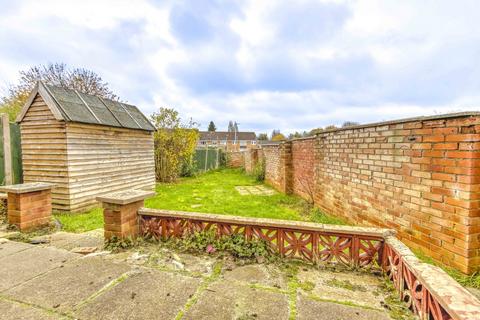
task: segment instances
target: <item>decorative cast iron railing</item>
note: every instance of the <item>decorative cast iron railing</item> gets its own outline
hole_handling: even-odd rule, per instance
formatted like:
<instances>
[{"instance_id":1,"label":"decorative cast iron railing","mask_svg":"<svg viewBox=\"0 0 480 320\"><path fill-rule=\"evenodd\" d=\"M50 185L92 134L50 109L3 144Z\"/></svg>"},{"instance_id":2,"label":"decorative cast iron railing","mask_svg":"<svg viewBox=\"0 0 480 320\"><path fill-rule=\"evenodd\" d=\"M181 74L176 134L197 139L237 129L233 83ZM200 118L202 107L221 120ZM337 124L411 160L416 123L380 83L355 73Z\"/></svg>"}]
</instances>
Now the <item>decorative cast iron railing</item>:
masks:
<instances>
[{"instance_id":1,"label":"decorative cast iron railing","mask_svg":"<svg viewBox=\"0 0 480 320\"><path fill-rule=\"evenodd\" d=\"M401 298L420 319L430 319L441 320L456 319L469 320L480 319L480 302L443 271L437 267L420 262L410 250L394 236L394 232L386 229L327 225L303 222L268 219L247 218L232 216L150 209L143 208L138 211L140 234L158 239L183 236L190 233L213 230L218 237L240 234L249 239L262 239L283 257L302 259L314 263L338 263L354 267L380 266L393 283Z\"/></svg>"}]
</instances>

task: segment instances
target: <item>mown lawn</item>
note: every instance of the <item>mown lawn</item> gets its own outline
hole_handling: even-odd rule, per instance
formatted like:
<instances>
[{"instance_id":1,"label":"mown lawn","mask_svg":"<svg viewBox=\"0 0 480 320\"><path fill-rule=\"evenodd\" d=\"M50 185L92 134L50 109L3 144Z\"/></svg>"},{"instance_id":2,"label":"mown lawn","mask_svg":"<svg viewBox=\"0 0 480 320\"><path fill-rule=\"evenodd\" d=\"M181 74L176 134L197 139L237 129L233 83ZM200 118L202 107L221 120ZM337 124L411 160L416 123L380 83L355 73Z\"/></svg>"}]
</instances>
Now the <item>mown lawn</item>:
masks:
<instances>
[{"instance_id":1,"label":"mown lawn","mask_svg":"<svg viewBox=\"0 0 480 320\"><path fill-rule=\"evenodd\" d=\"M234 186L249 186L262 184L238 169L223 169L205 173L196 177L182 178L176 183L161 183L157 184L155 196L145 201L145 206L151 208L235 215L252 217L311 221L330 224L345 224L341 219L325 215L317 209L313 209L310 205L300 198L295 196L285 195L277 192L272 196L254 195L240 195ZM82 232L103 227L103 220L101 210L97 208L86 213L69 215L61 214L54 215L62 224L65 231L76 232Z\"/></svg>"}]
</instances>

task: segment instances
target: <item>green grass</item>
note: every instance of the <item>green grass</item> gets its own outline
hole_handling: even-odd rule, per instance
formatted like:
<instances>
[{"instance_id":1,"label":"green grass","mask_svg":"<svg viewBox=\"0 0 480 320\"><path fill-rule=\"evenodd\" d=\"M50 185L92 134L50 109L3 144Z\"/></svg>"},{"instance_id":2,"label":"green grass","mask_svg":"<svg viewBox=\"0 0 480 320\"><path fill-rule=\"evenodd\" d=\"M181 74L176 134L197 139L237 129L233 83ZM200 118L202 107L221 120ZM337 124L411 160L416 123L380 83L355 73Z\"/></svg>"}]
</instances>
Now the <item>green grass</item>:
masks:
<instances>
[{"instance_id":1,"label":"green grass","mask_svg":"<svg viewBox=\"0 0 480 320\"><path fill-rule=\"evenodd\" d=\"M223 169L209 172L196 177L180 179L177 183L165 184L158 184L156 190L157 196L146 200L146 207L151 208L224 214L253 217L283 219L290 220L307 220L312 221L311 208L306 202L298 197L277 193L271 196L253 195L241 195L235 190L235 186L249 186L262 184L253 177L245 174L240 169ZM315 209L315 221L323 223L342 222L341 220L328 217Z\"/></svg>"},{"instance_id":2,"label":"green grass","mask_svg":"<svg viewBox=\"0 0 480 320\"><path fill-rule=\"evenodd\" d=\"M299 197L277 193L271 196L251 195L241 195L235 190L235 186L249 186L262 184L253 177L245 174L239 169L223 169L205 173L195 177L181 178L175 183L159 183L156 187L156 196L145 201L145 206L149 208L234 215L252 217L310 221L328 224L346 224L343 220L325 215L318 209L314 209L305 201ZM97 208L82 214L58 214L54 216L64 225L64 230L72 232L82 232L103 227L103 220L101 210Z\"/></svg>"},{"instance_id":3,"label":"green grass","mask_svg":"<svg viewBox=\"0 0 480 320\"><path fill-rule=\"evenodd\" d=\"M59 220L62 225L63 230L69 232L84 232L100 228L103 228L103 212L101 208L95 208L91 210L84 213L64 214L55 214L54 217Z\"/></svg>"}]
</instances>

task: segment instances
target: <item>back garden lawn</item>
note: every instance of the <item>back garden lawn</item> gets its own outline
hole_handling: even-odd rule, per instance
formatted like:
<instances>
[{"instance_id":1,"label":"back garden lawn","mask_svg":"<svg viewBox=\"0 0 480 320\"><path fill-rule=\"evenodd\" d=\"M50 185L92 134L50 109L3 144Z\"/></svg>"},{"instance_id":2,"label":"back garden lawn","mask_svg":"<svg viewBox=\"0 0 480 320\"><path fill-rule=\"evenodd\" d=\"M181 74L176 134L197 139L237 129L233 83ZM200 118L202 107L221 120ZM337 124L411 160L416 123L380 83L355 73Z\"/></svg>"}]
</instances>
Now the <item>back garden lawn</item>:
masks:
<instances>
[{"instance_id":1,"label":"back garden lawn","mask_svg":"<svg viewBox=\"0 0 480 320\"><path fill-rule=\"evenodd\" d=\"M205 173L196 177L182 178L177 183L163 183L157 184L155 197L146 200L145 206L151 208L235 215L253 217L311 221L330 224L344 224L343 220L325 215L317 209L313 209L310 205L299 197L287 195L276 192L272 195L241 195L234 187L239 186L249 186L262 185L261 182L256 181L254 177L246 175L239 169L223 169ZM65 231L76 232L82 232L103 227L102 209L96 208L86 213L70 215L57 213L56 218L61 222Z\"/></svg>"}]
</instances>

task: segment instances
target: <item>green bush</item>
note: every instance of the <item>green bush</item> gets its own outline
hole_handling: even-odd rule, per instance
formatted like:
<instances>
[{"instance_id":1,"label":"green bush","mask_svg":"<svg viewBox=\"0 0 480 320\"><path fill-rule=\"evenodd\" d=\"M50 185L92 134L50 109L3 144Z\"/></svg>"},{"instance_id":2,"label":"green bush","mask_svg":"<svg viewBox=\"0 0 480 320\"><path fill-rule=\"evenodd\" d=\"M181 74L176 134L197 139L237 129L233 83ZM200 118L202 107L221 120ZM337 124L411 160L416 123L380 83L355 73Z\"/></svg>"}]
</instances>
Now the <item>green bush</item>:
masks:
<instances>
[{"instance_id":1,"label":"green bush","mask_svg":"<svg viewBox=\"0 0 480 320\"><path fill-rule=\"evenodd\" d=\"M189 160L185 160L182 164L180 175L182 177L193 177L197 175L198 174L198 170L195 159L192 156Z\"/></svg>"},{"instance_id":2,"label":"green bush","mask_svg":"<svg viewBox=\"0 0 480 320\"><path fill-rule=\"evenodd\" d=\"M253 175L257 181L262 182L265 180L265 161L261 160L256 163L253 171Z\"/></svg>"}]
</instances>

